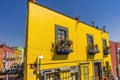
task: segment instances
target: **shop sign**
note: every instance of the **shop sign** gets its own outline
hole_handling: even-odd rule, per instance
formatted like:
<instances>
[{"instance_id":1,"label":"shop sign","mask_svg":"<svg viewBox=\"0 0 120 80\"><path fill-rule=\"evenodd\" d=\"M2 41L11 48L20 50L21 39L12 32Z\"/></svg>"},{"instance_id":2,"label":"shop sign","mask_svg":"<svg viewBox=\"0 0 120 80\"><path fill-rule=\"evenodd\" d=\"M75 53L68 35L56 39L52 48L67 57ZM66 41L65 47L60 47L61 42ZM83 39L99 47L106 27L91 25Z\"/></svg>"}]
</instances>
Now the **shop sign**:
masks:
<instances>
[{"instance_id":1,"label":"shop sign","mask_svg":"<svg viewBox=\"0 0 120 80\"><path fill-rule=\"evenodd\" d=\"M39 70L39 66L36 64L30 64L30 69L34 69L38 68Z\"/></svg>"},{"instance_id":2,"label":"shop sign","mask_svg":"<svg viewBox=\"0 0 120 80\"><path fill-rule=\"evenodd\" d=\"M60 69L60 71L65 71L70 70L70 67L63 67L58 69Z\"/></svg>"}]
</instances>

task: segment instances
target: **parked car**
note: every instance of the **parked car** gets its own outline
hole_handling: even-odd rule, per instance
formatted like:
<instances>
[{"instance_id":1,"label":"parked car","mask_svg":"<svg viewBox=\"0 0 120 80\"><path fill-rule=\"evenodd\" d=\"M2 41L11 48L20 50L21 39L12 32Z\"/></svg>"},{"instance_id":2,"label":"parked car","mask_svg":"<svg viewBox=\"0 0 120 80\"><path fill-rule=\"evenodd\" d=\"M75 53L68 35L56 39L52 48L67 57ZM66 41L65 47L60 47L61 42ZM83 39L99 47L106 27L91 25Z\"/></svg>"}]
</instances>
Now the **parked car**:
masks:
<instances>
[{"instance_id":1,"label":"parked car","mask_svg":"<svg viewBox=\"0 0 120 80\"><path fill-rule=\"evenodd\" d=\"M18 77L18 73L16 69L11 69L8 73L9 79L10 77L17 78Z\"/></svg>"},{"instance_id":2,"label":"parked car","mask_svg":"<svg viewBox=\"0 0 120 80\"><path fill-rule=\"evenodd\" d=\"M17 74L17 70L12 69L12 71L11 69L8 73L8 75L13 74Z\"/></svg>"}]
</instances>

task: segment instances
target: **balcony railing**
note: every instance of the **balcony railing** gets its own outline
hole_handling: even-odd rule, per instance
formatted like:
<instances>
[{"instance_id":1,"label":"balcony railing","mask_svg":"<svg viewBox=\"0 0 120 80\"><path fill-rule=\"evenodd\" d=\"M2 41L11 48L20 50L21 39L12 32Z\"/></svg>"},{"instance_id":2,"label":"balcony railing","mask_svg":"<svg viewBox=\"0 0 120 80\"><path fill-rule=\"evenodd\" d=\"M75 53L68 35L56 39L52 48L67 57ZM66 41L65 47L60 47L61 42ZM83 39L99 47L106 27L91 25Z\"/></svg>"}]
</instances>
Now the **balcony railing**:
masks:
<instances>
[{"instance_id":1,"label":"balcony railing","mask_svg":"<svg viewBox=\"0 0 120 80\"><path fill-rule=\"evenodd\" d=\"M9 57L5 56L4 55L3 60L4 60L8 61L9 59Z\"/></svg>"},{"instance_id":2,"label":"balcony railing","mask_svg":"<svg viewBox=\"0 0 120 80\"><path fill-rule=\"evenodd\" d=\"M54 52L58 53L56 54L62 54L60 55L66 54L70 54L68 53L73 52L72 48L73 46L73 42L70 40L57 40L54 44Z\"/></svg>"},{"instance_id":3,"label":"balcony railing","mask_svg":"<svg viewBox=\"0 0 120 80\"><path fill-rule=\"evenodd\" d=\"M88 47L88 53L89 55L93 55L97 53L99 53L98 45L96 44L97 45L91 44L89 44Z\"/></svg>"},{"instance_id":4,"label":"balcony railing","mask_svg":"<svg viewBox=\"0 0 120 80\"><path fill-rule=\"evenodd\" d=\"M14 57L11 57L5 56L4 55L3 60L8 61L14 60Z\"/></svg>"},{"instance_id":5,"label":"balcony railing","mask_svg":"<svg viewBox=\"0 0 120 80\"><path fill-rule=\"evenodd\" d=\"M108 55L110 52L110 47L104 47L103 50L104 55Z\"/></svg>"}]
</instances>

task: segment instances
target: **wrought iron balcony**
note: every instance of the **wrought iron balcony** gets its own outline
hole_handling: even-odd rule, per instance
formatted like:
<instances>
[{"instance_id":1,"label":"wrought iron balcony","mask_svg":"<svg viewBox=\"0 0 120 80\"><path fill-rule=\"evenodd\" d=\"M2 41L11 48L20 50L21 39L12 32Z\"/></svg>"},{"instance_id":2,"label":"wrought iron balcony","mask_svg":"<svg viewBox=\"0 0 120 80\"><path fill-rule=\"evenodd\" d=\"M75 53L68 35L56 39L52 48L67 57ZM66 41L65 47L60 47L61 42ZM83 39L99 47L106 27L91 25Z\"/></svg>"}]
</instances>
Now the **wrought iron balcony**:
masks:
<instances>
[{"instance_id":1,"label":"wrought iron balcony","mask_svg":"<svg viewBox=\"0 0 120 80\"><path fill-rule=\"evenodd\" d=\"M110 47L104 47L103 50L104 55L108 55L110 52Z\"/></svg>"},{"instance_id":2,"label":"wrought iron balcony","mask_svg":"<svg viewBox=\"0 0 120 80\"><path fill-rule=\"evenodd\" d=\"M97 45L91 44L89 44L88 47L88 53L89 55L93 55L97 53L99 53L98 45L96 44Z\"/></svg>"},{"instance_id":3,"label":"wrought iron balcony","mask_svg":"<svg viewBox=\"0 0 120 80\"><path fill-rule=\"evenodd\" d=\"M70 53L71 52L73 52L72 48L73 42L70 40L57 40L54 44L54 52L60 55L66 55Z\"/></svg>"}]
</instances>

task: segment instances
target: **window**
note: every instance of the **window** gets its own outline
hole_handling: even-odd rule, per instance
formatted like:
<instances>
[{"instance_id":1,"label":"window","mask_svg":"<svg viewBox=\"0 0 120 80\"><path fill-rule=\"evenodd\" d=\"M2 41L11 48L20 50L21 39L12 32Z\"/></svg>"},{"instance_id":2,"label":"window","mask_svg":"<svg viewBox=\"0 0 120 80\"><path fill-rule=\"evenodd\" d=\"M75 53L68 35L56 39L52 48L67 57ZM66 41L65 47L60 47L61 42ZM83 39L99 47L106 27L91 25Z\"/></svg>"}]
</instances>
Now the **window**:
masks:
<instances>
[{"instance_id":1,"label":"window","mask_svg":"<svg viewBox=\"0 0 120 80\"><path fill-rule=\"evenodd\" d=\"M93 35L87 34L88 45L94 44Z\"/></svg>"},{"instance_id":2,"label":"window","mask_svg":"<svg viewBox=\"0 0 120 80\"><path fill-rule=\"evenodd\" d=\"M15 56L16 55L12 53L12 58L14 61Z\"/></svg>"},{"instance_id":3,"label":"window","mask_svg":"<svg viewBox=\"0 0 120 80\"><path fill-rule=\"evenodd\" d=\"M4 59L8 58L7 57L7 51L4 51Z\"/></svg>"},{"instance_id":4,"label":"window","mask_svg":"<svg viewBox=\"0 0 120 80\"><path fill-rule=\"evenodd\" d=\"M51 72L49 73L50 72L46 73L45 78L45 80L59 80L59 73L57 72Z\"/></svg>"},{"instance_id":5,"label":"window","mask_svg":"<svg viewBox=\"0 0 120 80\"><path fill-rule=\"evenodd\" d=\"M94 44L94 40L93 35L87 34L87 38L88 46L87 48L89 55L93 55L97 53L99 53L98 45L96 44Z\"/></svg>"},{"instance_id":6,"label":"window","mask_svg":"<svg viewBox=\"0 0 120 80\"><path fill-rule=\"evenodd\" d=\"M110 52L110 47L107 46L107 42L106 39L102 39L103 47L103 49L104 55L108 55Z\"/></svg>"},{"instance_id":7,"label":"window","mask_svg":"<svg viewBox=\"0 0 120 80\"><path fill-rule=\"evenodd\" d=\"M70 69L71 76L71 80L78 80L78 73L79 69L78 66L72 66Z\"/></svg>"},{"instance_id":8,"label":"window","mask_svg":"<svg viewBox=\"0 0 120 80\"><path fill-rule=\"evenodd\" d=\"M56 40L67 40L68 38L68 29L63 27L56 26Z\"/></svg>"},{"instance_id":9,"label":"window","mask_svg":"<svg viewBox=\"0 0 120 80\"><path fill-rule=\"evenodd\" d=\"M56 34L55 46L55 50L57 54L66 54L66 55L70 53L71 52L73 52L72 47L73 42L72 41L68 39L68 29L64 27L62 27L56 26L56 32L55 36Z\"/></svg>"},{"instance_id":10,"label":"window","mask_svg":"<svg viewBox=\"0 0 120 80\"><path fill-rule=\"evenodd\" d=\"M81 69L80 75L81 73L81 80L88 80L89 76L89 71L88 66L81 66L80 70Z\"/></svg>"},{"instance_id":11,"label":"window","mask_svg":"<svg viewBox=\"0 0 120 80\"><path fill-rule=\"evenodd\" d=\"M118 51L118 61L120 65L120 49L118 49L117 53Z\"/></svg>"},{"instance_id":12,"label":"window","mask_svg":"<svg viewBox=\"0 0 120 80\"><path fill-rule=\"evenodd\" d=\"M103 47L106 48L107 46L107 44L106 39L102 39L103 43Z\"/></svg>"}]
</instances>

